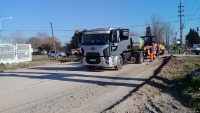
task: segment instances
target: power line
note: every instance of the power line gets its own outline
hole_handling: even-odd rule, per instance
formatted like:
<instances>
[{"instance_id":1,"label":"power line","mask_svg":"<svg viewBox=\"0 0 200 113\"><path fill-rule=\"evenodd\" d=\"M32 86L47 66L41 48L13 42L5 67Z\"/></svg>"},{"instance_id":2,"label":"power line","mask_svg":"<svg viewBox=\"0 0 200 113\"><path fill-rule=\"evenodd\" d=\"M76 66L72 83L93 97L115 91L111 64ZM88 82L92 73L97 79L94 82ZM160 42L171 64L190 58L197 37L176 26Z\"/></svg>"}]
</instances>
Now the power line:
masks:
<instances>
[{"instance_id":1,"label":"power line","mask_svg":"<svg viewBox=\"0 0 200 113\"><path fill-rule=\"evenodd\" d=\"M1 30L4 31L52 31L50 30ZM76 31L74 30L53 30L56 31Z\"/></svg>"},{"instance_id":2,"label":"power line","mask_svg":"<svg viewBox=\"0 0 200 113\"><path fill-rule=\"evenodd\" d=\"M193 5L189 13L190 14L194 7L197 0L196 0Z\"/></svg>"},{"instance_id":3,"label":"power line","mask_svg":"<svg viewBox=\"0 0 200 113\"><path fill-rule=\"evenodd\" d=\"M194 12L192 16L200 9L200 5L197 10Z\"/></svg>"},{"instance_id":4,"label":"power line","mask_svg":"<svg viewBox=\"0 0 200 113\"><path fill-rule=\"evenodd\" d=\"M191 17L195 15L195 13L200 9L200 5L195 12L191 15ZM190 22L189 20L186 25Z\"/></svg>"},{"instance_id":5,"label":"power line","mask_svg":"<svg viewBox=\"0 0 200 113\"><path fill-rule=\"evenodd\" d=\"M186 9L189 4L189 3L187 2L192 0L188 0L185 2L184 0L184 7L185 5L184 9Z\"/></svg>"},{"instance_id":6,"label":"power line","mask_svg":"<svg viewBox=\"0 0 200 113\"><path fill-rule=\"evenodd\" d=\"M46 26L42 27L39 31L43 30L44 29L50 25L48 23ZM37 33L35 32L34 32L32 33L26 34L28 35Z\"/></svg>"},{"instance_id":7,"label":"power line","mask_svg":"<svg viewBox=\"0 0 200 113\"><path fill-rule=\"evenodd\" d=\"M140 26L153 25L151 24L141 24L140 25L136 25L124 26L121 27L136 27ZM157 24L171 23L175 23L180 21L168 21L159 23ZM75 28L74 30L70 29L63 29L61 30L53 30L56 31L75 31ZM19 30L22 31L52 31L50 30ZM195 18L191 19L183 20L184 21L191 21L200 19L200 18ZM18 31L16 30L1 30L4 31ZM85 30L83 29L78 29L81 30Z\"/></svg>"}]
</instances>

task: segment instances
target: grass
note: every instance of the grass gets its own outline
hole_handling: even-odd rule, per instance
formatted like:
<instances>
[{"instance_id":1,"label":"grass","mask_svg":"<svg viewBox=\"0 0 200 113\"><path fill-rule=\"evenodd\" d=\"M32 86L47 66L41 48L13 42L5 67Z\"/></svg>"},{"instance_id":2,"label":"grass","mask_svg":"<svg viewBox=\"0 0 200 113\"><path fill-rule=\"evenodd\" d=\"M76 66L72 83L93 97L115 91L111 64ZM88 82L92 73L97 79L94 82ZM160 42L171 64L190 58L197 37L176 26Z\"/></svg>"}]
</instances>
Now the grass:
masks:
<instances>
[{"instance_id":1,"label":"grass","mask_svg":"<svg viewBox=\"0 0 200 113\"><path fill-rule=\"evenodd\" d=\"M59 63L66 62L77 61L77 58L70 58L66 57L68 58L62 58L52 59L54 58L50 59L36 59L29 62L18 63L12 64L6 64L0 63L0 72L6 71L9 70L14 70L24 68L34 67L37 66L41 66L55 63Z\"/></svg>"},{"instance_id":2,"label":"grass","mask_svg":"<svg viewBox=\"0 0 200 113\"><path fill-rule=\"evenodd\" d=\"M170 53L179 54L179 50L170 50ZM184 52L184 50L182 50L181 49L180 54L183 54Z\"/></svg>"},{"instance_id":3,"label":"grass","mask_svg":"<svg viewBox=\"0 0 200 113\"><path fill-rule=\"evenodd\" d=\"M6 69L6 65L2 63L0 63L0 71L2 71Z\"/></svg>"},{"instance_id":4,"label":"grass","mask_svg":"<svg viewBox=\"0 0 200 113\"><path fill-rule=\"evenodd\" d=\"M173 73L175 77L173 82L175 87L176 87L179 93L183 98L187 105L191 107L194 112L198 111L200 112L200 80L200 76L198 77L193 77L190 79L186 78L187 73L195 70L195 68L199 68L200 66L200 58L198 57L192 57L194 58L187 57L189 58L184 58L180 59L181 63L177 65L176 66L176 72Z\"/></svg>"}]
</instances>

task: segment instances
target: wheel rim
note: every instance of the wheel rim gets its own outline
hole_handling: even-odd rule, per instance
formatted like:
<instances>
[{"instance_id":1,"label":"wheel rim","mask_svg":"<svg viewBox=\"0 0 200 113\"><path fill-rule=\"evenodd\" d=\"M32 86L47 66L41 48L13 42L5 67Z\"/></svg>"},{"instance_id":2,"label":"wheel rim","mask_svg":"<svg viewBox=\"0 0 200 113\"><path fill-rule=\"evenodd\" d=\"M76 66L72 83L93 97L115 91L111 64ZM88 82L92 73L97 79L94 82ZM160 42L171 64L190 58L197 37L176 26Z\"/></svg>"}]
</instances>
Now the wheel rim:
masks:
<instances>
[{"instance_id":1,"label":"wheel rim","mask_svg":"<svg viewBox=\"0 0 200 113\"><path fill-rule=\"evenodd\" d=\"M140 61L143 62L143 56L141 56Z\"/></svg>"},{"instance_id":2,"label":"wheel rim","mask_svg":"<svg viewBox=\"0 0 200 113\"><path fill-rule=\"evenodd\" d=\"M118 62L118 66L117 66L120 70L122 66L122 62L121 57L119 57Z\"/></svg>"}]
</instances>

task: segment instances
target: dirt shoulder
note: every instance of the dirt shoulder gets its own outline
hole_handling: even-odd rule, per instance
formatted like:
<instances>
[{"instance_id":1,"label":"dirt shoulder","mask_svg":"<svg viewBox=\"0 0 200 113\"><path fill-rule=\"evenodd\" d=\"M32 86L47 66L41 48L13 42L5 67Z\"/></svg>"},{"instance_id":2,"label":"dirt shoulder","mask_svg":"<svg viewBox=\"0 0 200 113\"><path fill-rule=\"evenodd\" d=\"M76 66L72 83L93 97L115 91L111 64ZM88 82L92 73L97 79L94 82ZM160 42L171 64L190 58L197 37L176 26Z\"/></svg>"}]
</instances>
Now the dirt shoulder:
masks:
<instances>
[{"instance_id":1,"label":"dirt shoulder","mask_svg":"<svg viewBox=\"0 0 200 113\"><path fill-rule=\"evenodd\" d=\"M0 73L1 77L0 82L0 88L1 92L0 97L1 102L0 106L0 112L8 113L12 112L19 113L25 112L38 113L52 113L56 112L65 113L98 113L103 111L110 106L116 103L120 100L131 91L136 88L145 81L151 76L153 75L154 70L158 68L162 62L162 59L157 59L153 62L146 61L141 64L128 64L124 65L122 70L118 71L113 70L113 68L97 69L94 71L90 71L79 63L65 64L67 63L60 63L56 65L36 67L37 68L21 69L16 71L5 73Z\"/></svg>"},{"instance_id":2,"label":"dirt shoulder","mask_svg":"<svg viewBox=\"0 0 200 113\"><path fill-rule=\"evenodd\" d=\"M7 112L13 111L37 113L54 112L67 113L65 112L76 113L92 113L96 112L117 113L124 113L153 112L158 113L162 112L166 113L171 112L176 112L180 113L185 112L190 112L188 108L184 106L181 98L177 95L177 91L172 88L172 81L174 77L174 71L178 71L177 66L185 61L172 57L167 57L165 58L158 58L153 62L149 62L147 61L139 65L135 64L124 65L123 69L119 71L115 71L112 69L98 69L95 71L89 71L84 67L77 63L73 63L70 65L64 63L56 65L23 70L16 73L7 73L7 75L2 75L1 85L0 89L6 93L9 88L10 88L11 93L0 96L3 101L1 106L5 106L1 110ZM22 85L26 90L21 90ZM17 87L20 91L16 91ZM10 104L7 100L11 100ZM20 82L24 80L24 83Z\"/></svg>"},{"instance_id":3,"label":"dirt shoulder","mask_svg":"<svg viewBox=\"0 0 200 113\"><path fill-rule=\"evenodd\" d=\"M183 105L182 100L176 93L176 90L171 89L172 84L171 81L173 77L173 72L177 69L174 67L182 61L178 60L174 57L169 57L165 58L161 66L154 72L154 76L152 76L149 80L144 83L137 89L130 94L123 98L126 98L122 100L121 101L105 110L106 113L115 112L113 113L120 112L118 113L125 112L123 113L136 112L148 112L161 113L161 112L165 113L172 112L181 113L186 112L190 112L188 108Z\"/></svg>"}]
</instances>

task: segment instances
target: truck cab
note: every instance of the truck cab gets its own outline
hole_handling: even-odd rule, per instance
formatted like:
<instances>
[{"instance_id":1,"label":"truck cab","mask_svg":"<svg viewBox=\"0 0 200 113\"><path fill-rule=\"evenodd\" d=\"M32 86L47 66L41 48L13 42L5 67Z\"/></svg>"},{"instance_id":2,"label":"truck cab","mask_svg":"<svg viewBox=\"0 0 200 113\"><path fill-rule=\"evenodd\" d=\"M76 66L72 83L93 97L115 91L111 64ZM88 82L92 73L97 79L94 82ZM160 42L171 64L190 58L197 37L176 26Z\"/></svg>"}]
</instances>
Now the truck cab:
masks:
<instances>
[{"instance_id":1,"label":"truck cab","mask_svg":"<svg viewBox=\"0 0 200 113\"><path fill-rule=\"evenodd\" d=\"M123 61L122 56L119 56L124 50L127 50L127 47L130 46L129 33L129 29L125 29L109 28L98 28L96 29L84 30L82 40L82 64L87 66L90 69L94 68L96 66L108 67L112 67L119 66L115 68L121 68L123 64ZM120 64L118 66L117 63ZM117 61L118 58L119 60L118 61L118 62ZM118 57L120 57L120 59L119 58Z\"/></svg>"},{"instance_id":2,"label":"truck cab","mask_svg":"<svg viewBox=\"0 0 200 113\"><path fill-rule=\"evenodd\" d=\"M120 70L125 62L126 61L130 59L131 53L133 53L131 50L132 47L129 28L96 28L98 29L94 29L84 30L83 32L81 48L82 48L82 64L86 66L87 66L88 69L94 69L95 66L108 67L113 67L117 70Z\"/></svg>"}]
</instances>

